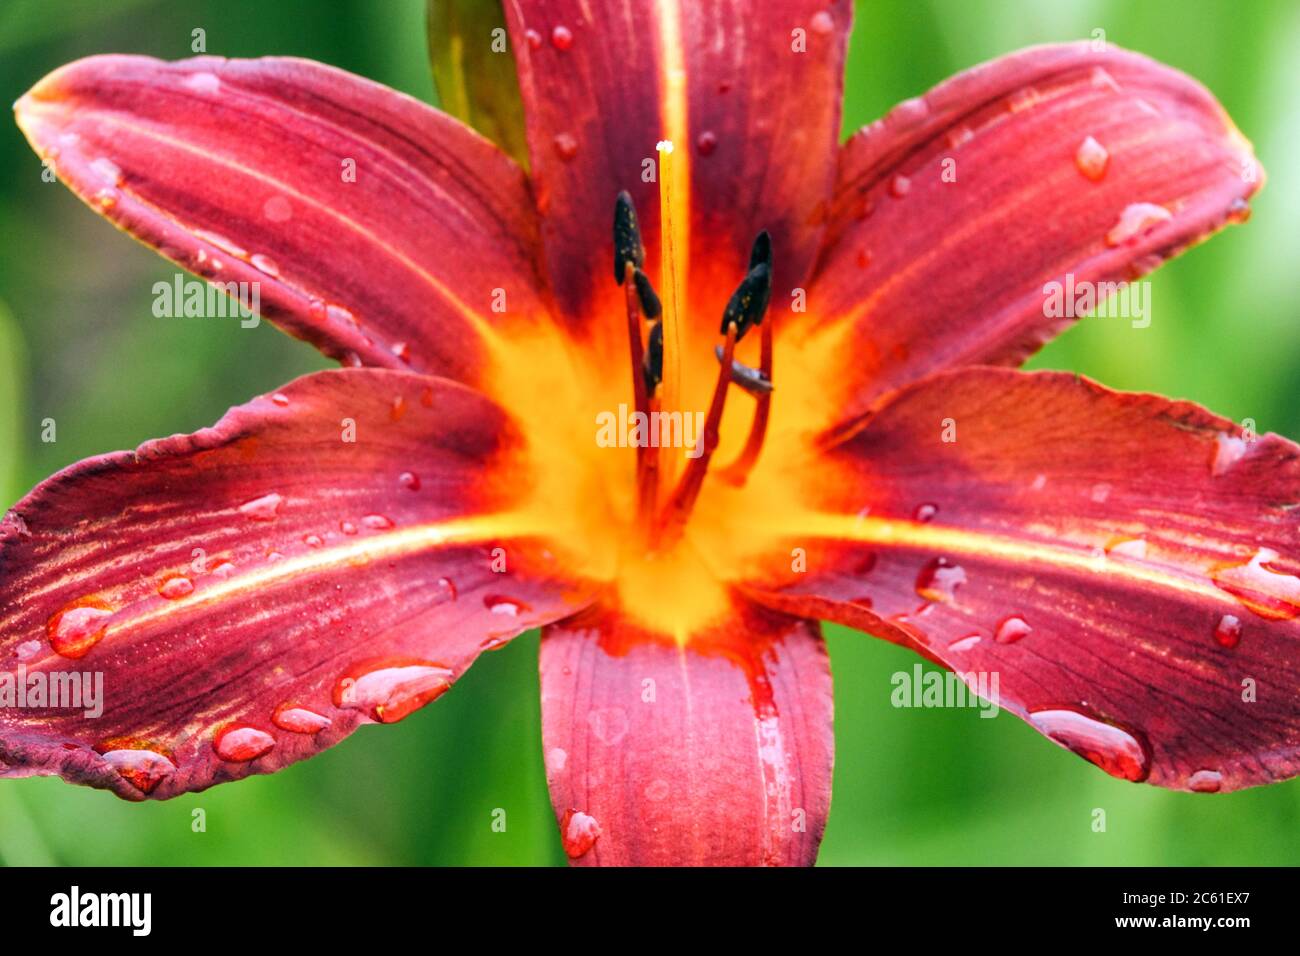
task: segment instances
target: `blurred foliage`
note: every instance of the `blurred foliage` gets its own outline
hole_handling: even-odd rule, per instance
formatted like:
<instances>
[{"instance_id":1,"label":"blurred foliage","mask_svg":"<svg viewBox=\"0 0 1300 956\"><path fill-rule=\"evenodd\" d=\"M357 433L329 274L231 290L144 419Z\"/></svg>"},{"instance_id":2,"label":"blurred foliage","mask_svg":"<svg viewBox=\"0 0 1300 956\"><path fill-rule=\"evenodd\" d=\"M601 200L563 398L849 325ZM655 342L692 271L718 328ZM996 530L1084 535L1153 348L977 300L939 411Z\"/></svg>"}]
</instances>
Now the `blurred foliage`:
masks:
<instances>
[{"instance_id":1,"label":"blurred foliage","mask_svg":"<svg viewBox=\"0 0 1300 956\"><path fill-rule=\"evenodd\" d=\"M1256 147L1271 178L1247 227L1231 229L1153 275L1154 322L1144 330L1116 320L1083 321L1038 355L1032 365L1075 369L1111 385L1190 398L1234 418L1253 417L1260 428L1300 437L1299 269L1295 268L1295 224L1300 218L1300 110L1300 7L1291 0L1146 0L1141 4L1079 0L894 0L859 4L849 63L845 129L850 131L960 69L1028 44L1091 36L1092 30L1190 72L1215 92ZM447 697L395 727L367 727L335 750L282 772L159 804L135 805L49 779L0 782L0 858L9 863L142 864L535 864L563 862L545 789L538 722L535 633L481 659ZM915 659L893 645L832 627L830 641L837 684L835 797L821 859L824 864L1289 864L1300 859L1300 782L1220 796L1173 793L1112 780L1010 716L981 720L975 711L899 710L889 706L890 675ZM41 182L39 163L13 124L0 124L1 297L14 316L0 312L0 488L6 505L44 476L85 456L212 423L231 405L327 363L264 322L256 331L203 320L158 322L149 313L149 287L172 272L160 258L120 236L60 186ZM7 0L0 17L0 87L11 101L46 72L76 57L101 52L140 52L173 59L190 55L191 30L206 29L207 52L233 56L290 54L316 58L431 100L421 0L131 2ZM58 442L40 442L40 422L57 420ZM1091 832L1092 810L1107 810L1108 832ZM206 810L207 833L191 832L191 811ZM506 833L490 829L495 807L507 811Z\"/></svg>"}]
</instances>

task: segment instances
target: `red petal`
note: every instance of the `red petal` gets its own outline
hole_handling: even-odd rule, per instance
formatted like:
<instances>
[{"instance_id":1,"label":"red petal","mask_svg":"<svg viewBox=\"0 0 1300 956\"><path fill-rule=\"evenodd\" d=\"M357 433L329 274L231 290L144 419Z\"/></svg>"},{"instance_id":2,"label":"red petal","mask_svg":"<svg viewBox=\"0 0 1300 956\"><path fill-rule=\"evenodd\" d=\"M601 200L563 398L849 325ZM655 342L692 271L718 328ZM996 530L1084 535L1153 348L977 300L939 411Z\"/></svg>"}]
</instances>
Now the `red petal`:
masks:
<instances>
[{"instance_id":1,"label":"red petal","mask_svg":"<svg viewBox=\"0 0 1300 956\"><path fill-rule=\"evenodd\" d=\"M687 167L693 222L679 268L689 265L691 309L711 342L727 298L744 273L753 240L761 229L771 230L775 252L775 287L783 294L803 280L821 239L821 216L832 185L839 130L843 61L852 12L847 0L770 0L764 3L589 4L581 0L517 0L507 11L524 99L531 159L552 283L569 322L606 324L589 330L596 337L621 332L607 317L622 310L612 278L610 233L616 194L627 188L636 204L648 255L648 272L663 291L659 268L659 182L643 182L644 163L657 164L656 142L674 140L673 164Z\"/></svg>"},{"instance_id":2,"label":"red petal","mask_svg":"<svg viewBox=\"0 0 1300 956\"><path fill-rule=\"evenodd\" d=\"M857 133L843 148L828 244L809 293L809 320L825 331L819 342L845 371L844 415L851 418L884 393L936 370L968 364L1018 364L1074 319L1045 315L1045 284L1073 275L1076 284L1132 280L1238 217L1263 178L1248 144L1209 92L1184 74L1114 46L1095 52L1087 42L1025 50L958 75Z\"/></svg>"},{"instance_id":3,"label":"red petal","mask_svg":"<svg viewBox=\"0 0 1300 956\"><path fill-rule=\"evenodd\" d=\"M338 742L364 721L395 721L446 690L482 650L583 607L579 589L508 513L528 476L511 465L508 479L493 479L518 442L499 409L478 394L447 381L387 370L343 370L307 375L278 392L234 409L214 427L83 462L44 482L7 514L0 529L0 701L12 673L45 683L102 674L102 716L88 718L83 707L11 706L0 707L0 775L55 774L132 798L167 797L252 773L268 773Z\"/></svg>"},{"instance_id":4,"label":"red petal","mask_svg":"<svg viewBox=\"0 0 1300 956\"><path fill-rule=\"evenodd\" d=\"M758 575L761 600L794 613L827 617L908 643L959 672L999 674L1001 704L1117 775L1174 788L1228 790L1286 778L1300 772L1300 643L1300 531L1294 509L1300 498L1300 447L1273 434L1255 437L1192 404L1153 396L1116 393L1071 375L982 368L942 374L906 389L827 456L818 512L792 524L789 540L807 548L807 573L767 570Z\"/></svg>"},{"instance_id":5,"label":"red petal","mask_svg":"<svg viewBox=\"0 0 1300 956\"><path fill-rule=\"evenodd\" d=\"M741 865L810 864L814 862L829 806L833 752L831 684L828 662L817 625L750 606L725 628L694 634L683 645L643 632L611 610L598 610L545 629L541 649L543 733L548 780L566 852L577 865Z\"/></svg>"},{"instance_id":6,"label":"red petal","mask_svg":"<svg viewBox=\"0 0 1300 956\"><path fill-rule=\"evenodd\" d=\"M475 383L485 333L500 316L492 312L496 290L504 290L505 315L533 318L545 313L535 291L535 219L524 176L512 161L457 121L394 91L342 71L307 61L275 58L243 61L203 57L171 64L136 56L99 56L71 63L42 80L16 104L18 120L34 147L84 201L125 230L180 265L216 282L259 282L263 315L340 360L429 371Z\"/></svg>"}]
</instances>

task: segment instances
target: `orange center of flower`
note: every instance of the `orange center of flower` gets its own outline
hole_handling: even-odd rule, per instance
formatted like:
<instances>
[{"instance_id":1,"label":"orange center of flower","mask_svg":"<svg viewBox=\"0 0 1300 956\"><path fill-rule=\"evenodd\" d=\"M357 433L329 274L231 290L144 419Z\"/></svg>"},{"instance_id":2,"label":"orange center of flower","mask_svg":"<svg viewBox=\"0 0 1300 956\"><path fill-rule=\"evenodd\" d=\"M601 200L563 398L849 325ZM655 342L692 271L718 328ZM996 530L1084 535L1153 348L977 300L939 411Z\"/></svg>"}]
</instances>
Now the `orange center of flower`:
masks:
<instances>
[{"instance_id":1,"label":"orange center of flower","mask_svg":"<svg viewBox=\"0 0 1300 956\"><path fill-rule=\"evenodd\" d=\"M730 583L746 578L758 560L789 562L792 545L766 530L765 516L802 511L807 482L788 435L807 430L808 419L798 419L819 387L809 356L792 352L789 374L783 373L781 400L791 405L783 424L774 417L774 314L769 310L773 249L766 231L755 237L750 259L721 317L693 315L683 288L677 222L686 216L664 187L658 284L643 271L644 251L630 197L620 193L614 213L614 278L622 287L622 361L570 342L545 319L530 323L497 346L489 390L505 404L524 430L529 460L507 463L507 468L536 482L526 493L522 526L542 528L558 557L585 576L609 583L617 607L642 627L682 641L730 614ZM736 359L742 339L750 348L749 365ZM710 325L717 330L713 344L699 333Z\"/></svg>"}]
</instances>

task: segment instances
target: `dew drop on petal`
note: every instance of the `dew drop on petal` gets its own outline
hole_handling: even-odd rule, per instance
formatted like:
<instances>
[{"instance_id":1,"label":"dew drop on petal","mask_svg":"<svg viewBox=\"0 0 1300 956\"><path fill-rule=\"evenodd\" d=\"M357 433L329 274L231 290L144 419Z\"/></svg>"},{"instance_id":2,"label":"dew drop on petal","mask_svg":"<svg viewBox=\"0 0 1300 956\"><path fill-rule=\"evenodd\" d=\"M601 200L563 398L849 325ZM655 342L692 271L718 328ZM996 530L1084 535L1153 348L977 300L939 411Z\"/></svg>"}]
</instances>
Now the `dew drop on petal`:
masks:
<instances>
[{"instance_id":1,"label":"dew drop on petal","mask_svg":"<svg viewBox=\"0 0 1300 956\"><path fill-rule=\"evenodd\" d=\"M346 520L341 520L339 526L342 533L346 535L355 535L358 531L357 527L353 522Z\"/></svg>"},{"instance_id":2,"label":"dew drop on petal","mask_svg":"<svg viewBox=\"0 0 1300 956\"><path fill-rule=\"evenodd\" d=\"M541 47L543 39L540 33L534 29L530 28L525 30L524 34L527 44L530 48L535 50Z\"/></svg>"},{"instance_id":3,"label":"dew drop on petal","mask_svg":"<svg viewBox=\"0 0 1300 956\"><path fill-rule=\"evenodd\" d=\"M260 253L252 255L249 260L250 264L259 271L273 278L278 278L281 274L278 266L272 258Z\"/></svg>"},{"instance_id":4,"label":"dew drop on petal","mask_svg":"<svg viewBox=\"0 0 1300 956\"><path fill-rule=\"evenodd\" d=\"M564 813L560 826L563 847L567 856L572 859L580 858L590 851L601 834L601 829L594 817L574 809L569 809Z\"/></svg>"},{"instance_id":5,"label":"dew drop on petal","mask_svg":"<svg viewBox=\"0 0 1300 956\"><path fill-rule=\"evenodd\" d=\"M1140 202L1127 205L1122 212L1116 224L1107 234L1105 238L1107 245L1115 247L1136 239L1158 224L1171 219L1172 215L1164 206L1146 202Z\"/></svg>"},{"instance_id":6,"label":"dew drop on petal","mask_svg":"<svg viewBox=\"0 0 1300 956\"><path fill-rule=\"evenodd\" d=\"M120 186L124 178L120 167L107 157L99 157L90 163L91 171L103 180L114 186Z\"/></svg>"},{"instance_id":7,"label":"dew drop on petal","mask_svg":"<svg viewBox=\"0 0 1300 956\"><path fill-rule=\"evenodd\" d=\"M404 488L411 491L419 491L421 487L421 483L418 475L413 472L407 471L400 474L398 478L399 484Z\"/></svg>"},{"instance_id":8,"label":"dew drop on petal","mask_svg":"<svg viewBox=\"0 0 1300 956\"><path fill-rule=\"evenodd\" d=\"M454 674L450 669L431 662L407 660L384 660L363 663L351 669L341 677L334 687L333 697L335 705L341 708L363 710L374 720L385 723L395 723L443 694L451 686Z\"/></svg>"},{"instance_id":9,"label":"dew drop on petal","mask_svg":"<svg viewBox=\"0 0 1300 956\"><path fill-rule=\"evenodd\" d=\"M46 625L46 630L52 649L61 656L76 659L84 657L89 650L104 637L108 620L114 612L110 605L96 598L83 598L71 603L49 618Z\"/></svg>"},{"instance_id":10,"label":"dew drop on petal","mask_svg":"<svg viewBox=\"0 0 1300 956\"><path fill-rule=\"evenodd\" d=\"M959 566L954 564L944 557L937 557L928 562L921 570L915 582L916 593L925 600L935 602L950 603L954 601L956 589L966 582L966 572Z\"/></svg>"},{"instance_id":11,"label":"dew drop on petal","mask_svg":"<svg viewBox=\"0 0 1300 956\"><path fill-rule=\"evenodd\" d=\"M1291 620L1300 615L1300 577L1271 569L1268 565L1278 559L1278 553L1262 547L1249 561L1222 565L1210 572L1212 579L1217 586L1235 597L1252 613L1269 620Z\"/></svg>"},{"instance_id":12,"label":"dew drop on petal","mask_svg":"<svg viewBox=\"0 0 1300 956\"><path fill-rule=\"evenodd\" d=\"M255 521L272 521L277 518L279 508L284 500L280 494L273 492L247 502L239 507L239 511L248 518Z\"/></svg>"},{"instance_id":13,"label":"dew drop on petal","mask_svg":"<svg viewBox=\"0 0 1300 956\"><path fill-rule=\"evenodd\" d=\"M889 186L889 191L892 196L896 198L901 198L909 192L911 187L911 182L909 178L901 174L897 174L892 179Z\"/></svg>"},{"instance_id":14,"label":"dew drop on petal","mask_svg":"<svg viewBox=\"0 0 1300 956\"><path fill-rule=\"evenodd\" d=\"M183 82L184 86L191 91L205 95L215 95L221 91L221 81L217 75L209 71L200 71L187 76Z\"/></svg>"},{"instance_id":15,"label":"dew drop on petal","mask_svg":"<svg viewBox=\"0 0 1300 956\"><path fill-rule=\"evenodd\" d=\"M372 530L386 530L394 527L394 522L386 516L379 514L369 514L362 517L361 521L363 526Z\"/></svg>"},{"instance_id":16,"label":"dew drop on petal","mask_svg":"<svg viewBox=\"0 0 1300 956\"><path fill-rule=\"evenodd\" d=\"M147 747L138 742L124 742L120 745L113 742L95 748L109 765L124 779L142 793L147 795L176 770L176 766L167 755Z\"/></svg>"},{"instance_id":17,"label":"dew drop on petal","mask_svg":"<svg viewBox=\"0 0 1300 956\"><path fill-rule=\"evenodd\" d=\"M810 26L813 32L823 35L827 35L834 31L834 20L829 12L822 10L813 14L810 21Z\"/></svg>"},{"instance_id":18,"label":"dew drop on petal","mask_svg":"<svg viewBox=\"0 0 1300 956\"><path fill-rule=\"evenodd\" d=\"M20 661L25 661L30 660L40 653L41 647L41 642L37 640L31 640L19 644L15 650L15 654Z\"/></svg>"},{"instance_id":19,"label":"dew drop on petal","mask_svg":"<svg viewBox=\"0 0 1300 956\"><path fill-rule=\"evenodd\" d=\"M486 595L483 600L485 605L491 613L508 617L517 617L520 613L529 610L528 606L522 602L497 595Z\"/></svg>"},{"instance_id":20,"label":"dew drop on petal","mask_svg":"<svg viewBox=\"0 0 1300 956\"><path fill-rule=\"evenodd\" d=\"M1147 554L1147 543L1145 539L1132 537L1122 537L1114 539L1106 546L1105 551L1107 555L1118 555L1138 559L1145 559Z\"/></svg>"},{"instance_id":21,"label":"dew drop on petal","mask_svg":"<svg viewBox=\"0 0 1300 956\"><path fill-rule=\"evenodd\" d=\"M286 731L302 734L315 734L330 726L332 722L328 717L307 709L286 703L279 706L272 714L272 723L277 727Z\"/></svg>"},{"instance_id":22,"label":"dew drop on petal","mask_svg":"<svg viewBox=\"0 0 1300 956\"><path fill-rule=\"evenodd\" d=\"M319 535L312 533L304 536L303 540L306 545L313 548L318 548L322 547L324 543L323 539Z\"/></svg>"},{"instance_id":23,"label":"dew drop on petal","mask_svg":"<svg viewBox=\"0 0 1300 956\"><path fill-rule=\"evenodd\" d=\"M961 638L953 642L949 645L948 649L952 651L963 652L970 650L980 642L981 638L980 634L973 634Z\"/></svg>"},{"instance_id":24,"label":"dew drop on petal","mask_svg":"<svg viewBox=\"0 0 1300 956\"><path fill-rule=\"evenodd\" d=\"M403 362L410 363L411 351L408 343L404 341L400 341L393 344L390 349L393 355Z\"/></svg>"},{"instance_id":25,"label":"dew drop on petal","mask_svg":"<svg viewBox=\"0 0 1300 956\"><path fill-rule=\"evenodd\" d=\"M561 132L554 137L553 144L557 155L563 160L567 162L575 158L578 151L578 144L576 139L571 133L565 132Z\"/></svg>"},{"instance_id":26,"label":"dew drop on petal","mask_svg":"<svg viewBox=\"0 0 1300 956\"><path fill-rule=\"evenodd\" d=\"M551 43L556 49L561 51L569 49L572 45L573 41L573 35L570 29L562 25L558 25L551 31Z\"/></svg>"},{"instance_id":27,"label":"dew drop on petal","mask_svg":"<svg viewBox=\"0 0 1300 956\"><path fill-rule=\"evenodd\" d=\"M1222 774L1212 770L1201 770L1192 774L1188 781L1188 788L1194 792L1209 793L1218 792L1222 786Z\"/></svg>"},{"instance_id":28,"label":"dew drop on petal","mask_svg":"<svg viewBox=\"0 0 1300 956\"><path fill-rule=\"evenodd\" d=\"M458 600L458 592L454 583L448 578L444 577L440 577L436 583L439 597L437 603L445 603Z\"/></svg>"},{"instance_id":29,"label":"dew drop on petal","mask_svg":"<svg viewBox=\"0 0 1300 956\"><path fill-rule=\"evenodd\" d=\"M406 402L404 397L399 395L394 398L390 404L389 417L392 422L398 422L404 417L406 410Z\"/></svg>"},{"instance_id":30,"label":"dew drop on petal","mask_svg":"<svg viewBox=\"0 0 1300 956\"><path fill-rule=\"evenodd\" d=\"M994 638L999 644L1010 644L1019 641L1031 632L1032 628L1022 617L1014 615L1001 620L995 632Z\"/></svg>"},{"instance_id":31,"label":"dew drop on petal","mask_svg":"<svg viewBox=\"0 0 1300 956\"><path fill-rule=\"evenodd\" d=\"M932 520L938 511L937 505L930 503L923 503L916 508L913 516L915 521L922 523L926 523Z\"/></svg>"},{"instance_id":32,"label":"dew drop on petal","mask_svg":"<svg viewBox=\"0 0 1300 956\"><path fill-rule=\"evenodd\" d=\"M1239 197L1233 200L1229 205L1227 213L1227 221L1236 224L1243 224L1249 220L1251 215L1251 209L1247 200Z\"/></svg>"},{"instance_id":33,"label":"dew drop on petal","mask_svg":"<svg viewBox=\"0 0 1300 956\"><path fill-rule=\"evenodd\" d=\"M1135 782L1145 780L1150 770L1149 748L1137 735L1077 710L1060 708L1034 711L1027 716L1032 725L1049 738L1087 760L1113 776Z\"/></svg>"},{"instance_id":34,"label":"dew drop on petal","mask_svg":"<svg viewBox=\"0 0 1300 956\"><path fill-rule=\"evenodd\" d=\"M1089 180L1097 182L1104 178L1109 163L1109 152L1093 136L1087 136L1076 150L1074 161L1079 172Z\"/></svg>"},{"instance_id":35,"label":"dew drop on petal","mask_svg":"<svg viewBox=\"0 0 1300 956\"><path fill-rule=\"evenodd\" d=\"M1224 474L1247 454L1249 447L1247 442L1242 438L1221 432L1216 435L1216 442L1211 463L1211 474L1216 477Z\"/></svg>"},{"instance_id":36,"label":"dew drop on petal","mask_svg":"<svg viewBox=\"0 0 1300 956\"><path fill-rule=\"evenodd\" d=\"M1221 617L1214 630L1214 635L1217 643L1223 647L1230 649L1237 647L1240 642L1242 631L1242 625L1240 620L1236 615L1226 614Z\"/></svg>"},{"instance_id":37,"label":"dew drop on petal","mask_svg":"<svg viewBox=\"0 0 1300 956\"><path fill-rule=\"evenodd\" d=\"M289 405L290 401L288 397L281 393L275 393L271 396L271 400L276 406L285 407Z\"/></svg>"},{"instance_id":38,"label":"dew drop on petal","mask_svg":"<svg viewBox=\"0 0 1300 956\"><path fill-rule=\"evenodd\" d=\"M711 156L716 149L718 142L716 134L711 131L707 130L700 133L696 142L697 149L700 155L704 157Z\"/></svg>"},{"instance_id":39,"label":"dew drop on petal","mask_svg":"<svg viewBox=\"0 0 1300 956\"><path fill-rule=\"evenodd\" d=\"M158 588L158 593L164 598L171 600L178 600L192 594L194 590L194 584L189 578L182 575L173 575L163 579Z\"/></svg>"},{"instance_id":40,"label":"dew drop on petal","mask_svg":"<svg viewBox=\"0 0 1300 956\"><path fill-rule=\"evenodd\" d=\"M211 568L211 573L215 576L221 578L228 578L235 570L235 565L229 561L220 561Z\"/></svg>"},{"instance_id":41,"label":"dew drop on petal","mask_svg":"<svg viewBox=\"0 0 1300 956\"><path fill-rule=\"evenodd\" d=\"M214 751L223 760L234 762L245 762L253 760L266 754L275 746L275 739L265 731L247 725L231 725L221 729L216 735L213 742Z\"/></svg>"}]
</instances>

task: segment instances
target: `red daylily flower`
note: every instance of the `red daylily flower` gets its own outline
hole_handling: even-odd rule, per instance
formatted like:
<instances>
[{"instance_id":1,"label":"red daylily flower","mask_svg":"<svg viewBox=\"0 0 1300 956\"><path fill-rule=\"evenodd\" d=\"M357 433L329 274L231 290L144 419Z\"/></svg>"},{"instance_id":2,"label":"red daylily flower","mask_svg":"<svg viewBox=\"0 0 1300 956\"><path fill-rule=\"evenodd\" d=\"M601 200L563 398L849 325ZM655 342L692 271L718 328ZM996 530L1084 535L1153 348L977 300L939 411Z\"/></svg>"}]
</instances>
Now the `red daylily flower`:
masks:
<instances>
[{"instance_id":1,"label":"red daylily flower","mask_svg":"<svg viewBox=\"0 0 1300 956\"><path fill-rule=\"evenodd\" d=\"M1135 53L1077 43L1026 50L958 75L839 144L840 92L851 9L844 0L714 4L512 0L504 9L519 82L469 75L461 111L510 149L521 94L529 171L457 119L353 75L305 61L89 57L50 74L17 103L18 120L34 147L87 204L176 263L214 282L259 282L264 316L344 363L231 410L215 427L79 463L37 486L0 525L0 663L49 676L92 668L106 675L102 718L38 708L0 710L0 775L55 774L132 799L162 798L282 767L337 743L361 723L397 721L445 691L481 652L540 625L544 759L565 849L576 863L812 863L828 812L832 763L831 682L819 619L875 633L956 671L998 673L1001 705L1113 775L1175 789L1228 791L1297 773L1300 448L1275 434L1256 437L1189 403L1111 391L1073 375L1012 369L1069 321L1044 310L1044 283L1125 281L1244 215L1259 178L1250 146L1197 82ZM601 447L600 423L657 412L702 416L702 439L689 447Z\"/></svg>"}]
</instances>

